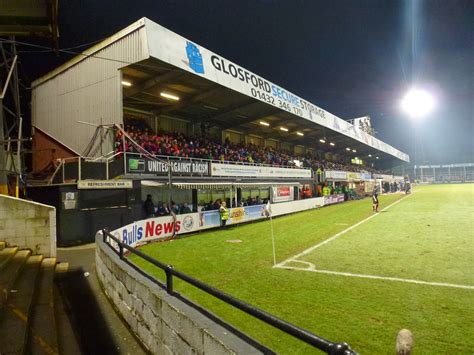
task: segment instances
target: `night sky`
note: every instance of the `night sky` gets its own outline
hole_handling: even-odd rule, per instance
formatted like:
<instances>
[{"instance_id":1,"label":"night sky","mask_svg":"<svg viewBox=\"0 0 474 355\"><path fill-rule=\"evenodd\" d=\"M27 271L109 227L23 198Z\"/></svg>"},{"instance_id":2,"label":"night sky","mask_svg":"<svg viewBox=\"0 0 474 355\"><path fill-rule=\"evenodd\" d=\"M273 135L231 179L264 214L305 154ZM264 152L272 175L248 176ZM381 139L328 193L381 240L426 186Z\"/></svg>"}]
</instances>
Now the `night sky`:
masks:
<instances>
[{"instance_id":1,"label":"night sky","mask_svg":"<svg viewBox=\"0 0 474 355\"><path fill-rule=\"evenodd\" d=\"M142 17L146 17L287 89L338 116L344 119L370 115L378 137L408 154L418 163L441 163L474 162L474 0L386 1L379 0L311 1L286 0L220 1L205 0L173 1L151 0L118 1L110 0L61 0L59 6L60 48L68 48L103 39ZM409 119L399 108L402 95L414 84L429 90L436 97L437 108L431 115L418 122ZM50 52L36 53L21 53L22 65L32 80L72 57L62 52L57 56ZM21 46L20 50L33 50Z\"/></svg>"}]
</instances>

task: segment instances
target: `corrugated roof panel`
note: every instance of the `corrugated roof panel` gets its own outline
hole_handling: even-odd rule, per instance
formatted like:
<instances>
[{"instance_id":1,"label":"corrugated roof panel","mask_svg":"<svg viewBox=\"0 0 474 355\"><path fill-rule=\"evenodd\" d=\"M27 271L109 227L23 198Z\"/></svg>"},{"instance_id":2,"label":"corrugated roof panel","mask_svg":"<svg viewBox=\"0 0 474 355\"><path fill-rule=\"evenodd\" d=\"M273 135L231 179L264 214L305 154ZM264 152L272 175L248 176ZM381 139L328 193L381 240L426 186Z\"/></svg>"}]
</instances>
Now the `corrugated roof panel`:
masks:
<instances>
[{"instance_id":1,"label":"corrugated roof panel","mask_svg":"<svg viewBox=\"0 0 474 355\"><path fill-rule=\"evenodd\" d=\"M96 129L93 125L123 123L122 102L121 68L148 58L148 48L147 48L144 28L140 27L136 31L131 32L90 55L88 55L46 80L37 83L33 90L32 108L34 125L55 138L72 150L79 154L83 152ZM111 139L102 149L102 153L107 153L113 149ZM90 123L91 125L84 124L79 121Z\"/></svg>"}]
</instances>

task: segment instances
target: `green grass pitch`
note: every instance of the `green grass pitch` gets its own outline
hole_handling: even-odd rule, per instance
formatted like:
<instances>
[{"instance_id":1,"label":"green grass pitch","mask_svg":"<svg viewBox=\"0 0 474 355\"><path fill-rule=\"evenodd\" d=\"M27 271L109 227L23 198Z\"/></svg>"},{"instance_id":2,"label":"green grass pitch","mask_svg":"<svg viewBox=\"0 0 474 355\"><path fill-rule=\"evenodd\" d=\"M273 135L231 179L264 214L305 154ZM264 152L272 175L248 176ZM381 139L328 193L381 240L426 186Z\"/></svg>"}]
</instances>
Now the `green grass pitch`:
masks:
<instances>
[{"instance_id":1,"label":"green grass pitch","mask_svg":"<svg viewBox=\"0 0 474 355\"><path fill-rule=\"evenodd\" d=\"M363 354L393 354L397 332L402 328L409 328L415 336L415 354L459 354L472 353L474 346L474 184L459 185L437 185L417 187L411 196L389 195L380 197L381 209L402 198L400 202L349 231L293 261L286 262L283 268L273 268L272 247L269 221L258 222L225 230L200 233L190 237L163 243L154 243L142 248L144 252L236 297L332 341L346 341L357 351ZM340 232L372 215L370 199L366 199L299 213L274 219L277 262L282 262L330 238ZM205 307L238 328L279 353L305 354L318 352L301 342L176 279L175 286L177 291ZM163 280L164 272L132 256L141 267ZM434 284L416 284L405 280L465 286L469 288L450 287ZM341 273L377 276L381 279L346 276ZM330 274L309 271L310 268L335 272ZM228 243L234 239L240 239L242 243Z\"/></svg>"}]
</instances>

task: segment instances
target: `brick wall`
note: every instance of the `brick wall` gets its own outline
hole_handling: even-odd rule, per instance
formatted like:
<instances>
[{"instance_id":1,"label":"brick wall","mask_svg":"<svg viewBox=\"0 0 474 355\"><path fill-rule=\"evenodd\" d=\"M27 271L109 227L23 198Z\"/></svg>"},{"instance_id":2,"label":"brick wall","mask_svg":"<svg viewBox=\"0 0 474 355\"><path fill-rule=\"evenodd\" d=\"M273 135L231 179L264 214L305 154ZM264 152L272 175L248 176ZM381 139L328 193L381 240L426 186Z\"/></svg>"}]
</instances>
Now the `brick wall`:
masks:
<instances>
[{"instance_id":1,"label":"brick wall","mask_svg":"<svg viewBox=\"0 0 474 355\"><path fill-rule=\"evenodd\" d=\"M54 165L53 163L56 159L74 157L78 155L62 145L48 135L44 133L39 129L35 127L35 132L33 138L33 173L40 172L45 169L54 170Z\"/></svg>"},{"instance_id":2,"label":"brick wall","mask_svg":"<svg viewBox=\"0 0 474 355\"><path fill-rule=\"evenodd\" d=\"M46 257L56 257L56 216L54 207L8 196L0 195L0 241L5 241L11 245L31 249L34 254L42 254Z\"/></svg>"},{"instance_id":3,"label":"brick wall","mask_svg":"<svg viewBox=\"0 0 474 355\"><path fill-rule=\"evenodd\" d=\"M102 234L98 233L96 237L96 263L97 275L102 286L108 297L133 331L149 351L154 354L261 354L263 353L214 321L179 299L171 295L123 261L102 241Z\"/></svg>"}]
</instances>

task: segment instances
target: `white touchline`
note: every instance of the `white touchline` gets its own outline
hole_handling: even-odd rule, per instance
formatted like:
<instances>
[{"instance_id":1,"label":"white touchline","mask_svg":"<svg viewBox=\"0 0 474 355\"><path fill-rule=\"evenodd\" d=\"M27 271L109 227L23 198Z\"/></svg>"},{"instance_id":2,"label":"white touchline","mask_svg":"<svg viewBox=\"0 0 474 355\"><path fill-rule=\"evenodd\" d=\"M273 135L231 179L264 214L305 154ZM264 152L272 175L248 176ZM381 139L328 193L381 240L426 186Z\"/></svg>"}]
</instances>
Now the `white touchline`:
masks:
<instances>
[{"instance_id":1,"label":"white touchline","mask_svg":"<svg viewBox=\"0 0 474 355\"><path fill-rule=\"evenodd\" d=\"M392 281L417 284L433 286L444 287L456 288L467 289L474 289L474 286L468 285L455 284L447 283L435 282L421 281L423 280L406 279L395 277L389 277L372 275L358 274L344 272L340 272L327 270L320 270L308 268L304 268L287 266L276 266L276 267L284 269L304 271L327 274L350 277L363 278L381 280L388 281Z\"/></svg>"},{"instance_id":2,"label":"white touchline","mask_svg":"<svg viewBox=\"0 0 474 355\"><path fill-rule=\"evenodd\" d=\"M294 261L300 257L305 255L326 244L334 240L342 235L364 223L378 215L379 213L372 215L361 221L351 226L331 237L327 239L322 242L311 247L298 254L287 259L273 266L274 267L280 267L290 261ZM400 202L406 198L413 195L413 192L412 194L405 196L389 205L380 211L381 212L387 210L391 207Z\"/></svg>"}]
</instances>

